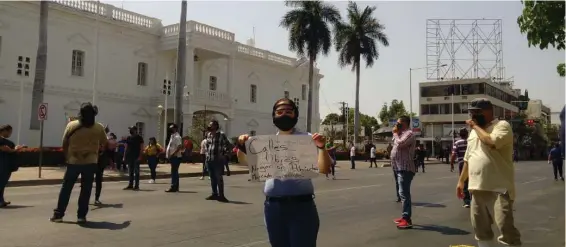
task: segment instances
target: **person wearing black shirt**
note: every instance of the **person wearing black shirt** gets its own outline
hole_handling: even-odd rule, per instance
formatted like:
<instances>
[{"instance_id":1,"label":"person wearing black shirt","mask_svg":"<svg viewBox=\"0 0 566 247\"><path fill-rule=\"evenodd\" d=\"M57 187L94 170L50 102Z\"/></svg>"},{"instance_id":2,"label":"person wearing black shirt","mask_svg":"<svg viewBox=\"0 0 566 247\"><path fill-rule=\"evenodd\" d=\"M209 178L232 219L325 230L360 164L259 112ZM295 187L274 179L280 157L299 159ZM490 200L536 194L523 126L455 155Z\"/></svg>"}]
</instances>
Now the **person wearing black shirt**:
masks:
<instances>
[{"instance_id":1,"label":"person wearing black shirt","mask_svg":"<svg viewBox=\"0 0 566 247\"><path fill-rule=\"evenodd\" d=\"M140 163L142 152L143 154L143 147L144 141L142 137L138 134L138 130L136 126L129 127L130 135L126 141L124 158L124 162L128 165L129 177L129 183L125 190L139 190Z\"/></svg>"},{"instance_id":2,"label":"person wearing black shirt","mask_svg":"<svg viewBox=\"0 0 566 247\"><path fill-rule=\"evenodd\" d=\"M418 172L420 166L421 168L422 166L422 172L425 173L425 163L424 161L427 154L422 144L419 144L416 150L415 151L415 164L416 172Z\"/></svg>"},{"instance_id":3,"label":"person wearing black shirt","mask_svg":"<svg viewBox=\"0 0 566 247\"><path fill-rule=\"evenodd\" d=\"M14 152L21 148L20 146L16 146L13 142L7 139L11 136L12 132L12 127L9 125L0 126L0 208L3 208L11 204L9 201L5 201L4 196L4 190L8 183L12 173L18 169L17 165Z\"/></svg>"}]
</instances>

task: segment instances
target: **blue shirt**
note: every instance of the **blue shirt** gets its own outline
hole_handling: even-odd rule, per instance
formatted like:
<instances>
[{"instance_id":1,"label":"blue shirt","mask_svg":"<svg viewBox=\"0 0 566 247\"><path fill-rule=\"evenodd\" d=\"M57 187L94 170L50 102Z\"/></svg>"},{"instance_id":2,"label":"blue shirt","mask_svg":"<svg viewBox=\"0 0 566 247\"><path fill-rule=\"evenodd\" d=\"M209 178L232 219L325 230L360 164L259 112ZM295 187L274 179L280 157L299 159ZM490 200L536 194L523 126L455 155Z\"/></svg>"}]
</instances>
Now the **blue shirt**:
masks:
<instances>
[{"instance_id":1,"label":"blue shirt","mask_svg":"<svg viewBox=\"0 0 566 247\"><path fill-rule=\"evenodd\" d=\"M558 162L562 161L562 153L560 149L555 147L550 150L550 156L552 161L554 162Z\"/></svg>"},{"instance_id":2,"label":"blue shirt","mask_svg":"<svg viewBox=\"0 0 566 247\"><path fill-rule=\"evenodd\" d=\"M293 196L314 194L314 186L311 179L291 179L289 178L285 179L280 179L272 178L265 181L264 194L270 197L276 197ZM313 134L298 131L293 131L292 135L311 135Z\"/></svg>"}]
</instances>

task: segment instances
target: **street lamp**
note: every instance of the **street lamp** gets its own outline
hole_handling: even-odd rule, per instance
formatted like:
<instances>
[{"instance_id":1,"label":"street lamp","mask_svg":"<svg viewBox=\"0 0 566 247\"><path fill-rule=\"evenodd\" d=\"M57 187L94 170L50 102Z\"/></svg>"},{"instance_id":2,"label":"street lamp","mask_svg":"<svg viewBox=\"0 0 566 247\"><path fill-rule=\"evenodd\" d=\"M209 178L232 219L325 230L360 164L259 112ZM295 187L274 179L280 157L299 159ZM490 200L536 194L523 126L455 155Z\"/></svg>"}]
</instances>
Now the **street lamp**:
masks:
<instances>
[{"instance_id":1,"label":"street lamp","mask_svg":"<svg viewBox=\"0 0 566 247\"><path fill-rule=\"evenodd\" d=\"M158 135L157 135L159 138L159 133L161 133L161 118L163 113L164 107L162 105L158 105L157 108L157 112L159 117L158 118L158 122L157 131ZM164 144L165 140L164 138L162 144Z\"/></svg>"},{"instance_id":2,"label":"street lamp","mask_svg":"<svg viewBox=\"0 0 566 247\"><path fill-rule=\"evenodd\" d=\"M373 126L371 126L371 143L373 143L374 133L374 131L375 127Z\"/></svg>"}]
</instances>

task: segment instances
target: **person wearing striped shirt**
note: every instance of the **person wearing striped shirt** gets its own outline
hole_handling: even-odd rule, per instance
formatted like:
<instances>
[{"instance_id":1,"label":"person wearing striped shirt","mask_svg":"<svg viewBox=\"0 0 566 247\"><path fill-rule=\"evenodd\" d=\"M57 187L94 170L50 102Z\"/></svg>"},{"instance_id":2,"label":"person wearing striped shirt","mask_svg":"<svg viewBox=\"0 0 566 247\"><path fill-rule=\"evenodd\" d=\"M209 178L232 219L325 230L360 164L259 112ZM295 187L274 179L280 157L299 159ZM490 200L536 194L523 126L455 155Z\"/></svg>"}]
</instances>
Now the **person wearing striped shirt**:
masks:
<instances>
[{"instance_id":1,"label":"person wearing striped shirt","mask_svg":"<svg viewBox=\"0 0 566 247\"><path fill-rule=\"evenodd\" d=\"M402 204L402 217L394 220L397 225L397 228L402 229L412 228L412 223L411 216L412 212L411 207L411 192L410 194L411 183L416 171L414 160L414 156L416 144L416 140L415 136L410 128L410 118L407 116L403 116L398 119L397 125L393 129L393 147L391 153L391 162L393 169L396 173L399 187L399 194Z\"/></svg>"},{"instance_id":2,"label":"person wearing striped shirt","mask_svg":"<svg viewBox=\"0 0 566 247\"><path fill-rule=\"evenodd\" d=\"M459 135L460 139L454 142L452 149L451 162L451 171L455 170L454 169L454 162L458 162L459 169L459 173L461 175L464 164L464 156L467 150L467 146L468 130L465 128L461 128L459 131ZM468 208L470 207L471 196L468 190L468 180L466 179L464 183L463 194L464 192L463 203L464 201L463 207Z\"/></svg>"}]
</instances>

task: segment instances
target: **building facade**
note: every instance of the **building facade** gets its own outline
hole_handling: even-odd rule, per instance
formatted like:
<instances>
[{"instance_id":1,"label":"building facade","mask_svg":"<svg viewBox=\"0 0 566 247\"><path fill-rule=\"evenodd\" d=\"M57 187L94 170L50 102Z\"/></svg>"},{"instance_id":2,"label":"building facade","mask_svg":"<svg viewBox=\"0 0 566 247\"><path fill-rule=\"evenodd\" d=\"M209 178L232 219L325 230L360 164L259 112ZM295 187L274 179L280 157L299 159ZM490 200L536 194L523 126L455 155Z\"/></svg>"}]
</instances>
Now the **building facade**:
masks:
<instances>
[{"instance_id":1,"label":"building facade","mask_svg":"<svg viewBox=\"0 0 566 247\"><path fill-rule=\"evenodd\" d=\"M137 125L146 139L154 135L162 143L165 124L173 122L174 110L174 93L166 97L162 91L165 79L170 79L174 85L179 29L179 24L163 26L160 20L105 4L98 5L93 1L49 1L47 69L43 102L48 103L48 118L45 122L44 142L46 146L60 146L63 128L69 117L77 114L81 102L92 102L95 94L95 104L100 108L97 120L109 125L111 130L120 136L126 135L128 126ZM187 132L197 114L204 112L218 120L229 138L243 133L264 134L274 133L271 114L273 102L280 98L287 97L298 102L300 106L300 120L297 128L306 129L306 113L308 85L308 63L253 47L253 41L243 44L236 41L234 33L194 21L187 21L186 77L183 92L183 132ZM0 2L0 122L10 124L17 129L20 125L18 120L21 112L21 143L32 146L38 143L38 131L29 130L31 109L31 100L38 43L39 15L39 2ZM319 125L319 82L323 77L315 67L313 95L313 132Z\"/></svg>"},{"instance_id":2,"label":"building facade","mask_svg":"<svg viewBox=\"0 0 566 247\"><path fill-rule=\"evenodd\" d=\"M448 148L452 143L452 118L454 121L454 129L457 130L465 126L465 120L469 119L467 108L470 101L476 98L487 98L493 103L495 117L508 118L515 116L518 112L518 107L514 105L520 94L520 90L512 88L509 83L504 83L494 82L489 79L461 79L463 80L424 82L419 83L419 100L420 110L419 117L422 127L420 140L426 144L429 150L433 149L433 143L437 143L435 147L437 153L439 148Z\"/></svg>"},{"instance_id":3,"label":"building facade","mask_svg":"<svg viewBox=\"0 0 566 247\"><path fill-rule=\"evenodd\" d=\"M529 100L527 108L525 112L528 118L535 119L542 119L546 122L548 123L552 123L556 124L561 122L552 122L551 113L551 111L549 107L543 104L542 100Z\"/></svg>"}]
</instances>

